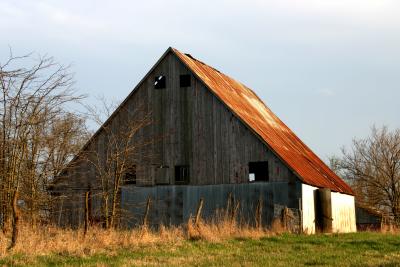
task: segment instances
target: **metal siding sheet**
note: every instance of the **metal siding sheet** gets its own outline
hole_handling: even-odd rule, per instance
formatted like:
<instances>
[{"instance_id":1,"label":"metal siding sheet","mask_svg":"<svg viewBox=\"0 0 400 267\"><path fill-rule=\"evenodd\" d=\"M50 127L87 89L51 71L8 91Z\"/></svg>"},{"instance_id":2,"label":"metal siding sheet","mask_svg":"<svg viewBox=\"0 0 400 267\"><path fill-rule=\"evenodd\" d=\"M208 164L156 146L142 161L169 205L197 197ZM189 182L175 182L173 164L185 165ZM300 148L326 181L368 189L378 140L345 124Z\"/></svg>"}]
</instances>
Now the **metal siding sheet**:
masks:
<instances>
[{"instance_id":1,"label":"metal siding sheet","mask_svg":"<svg viewBox=\"0 0 400 267\"><path fill-rule=\"evenodd\" d=\"M347 233L350 232L356 232L356 226L355 207L354 196L349 196L349 195L332 192L331 196L332 206L332 220L333 232Z\"/></svg>"},{"instance_id":2,"label":"metal siding sheet","mask_svg":"<svg viewBox=\"0 0 400 267\"><path fill-rule=\"evenodd\" d=\"M149 187L139 187L132 185L123 186L121 189L121 205L128 219L127 226L141 225L146 206L147 198L151 196L152 202L149 213L149 225L154 226L161 224L176 225L187 222L190 216L195 216L200 198L204 198L204 204L201 217L205 220L209 220L213 219L216 212L226 208L228 197L230 193L236 201L240 201L240 206L238 217L245 222L254 224L255 210L259 198L263 198L263 220L266 225L270 224L273 218L274 208L277 205L288 206L289 201L288 196L289 184L284 182L268 183L259 182L259 183L226 184L189 186L181 185L173 185Z\"/></svg>"},{"instance_id":3,"label":"metal siding sheet","mask_svg":"<svg viewBox=\"0 0 400 267\"><path fill-rule=\"evenodd\" d=\"M216 95L236 116L262 138L266 143L298 176L304 183L315 186L329 188L334 191L353 195L352 189L339 177L290 130L262 101L253 91L244 85L187 54L184 54L175 49L172 49L173 53Z\"/></svg>"},{"instance_id":4,"label":"metal siding sheet","mask_svg":"<svg viewBox=\"0 0 400 267\"><path fill-rule=\"evenodd\" d=\"M311 234L315 233L315 208L314 191L318 188L303 184L301 186L302 196L301 200L302 202L301 206L302 212L302 228L303 232L307 234Z\"/></svg>"}]
</instances>

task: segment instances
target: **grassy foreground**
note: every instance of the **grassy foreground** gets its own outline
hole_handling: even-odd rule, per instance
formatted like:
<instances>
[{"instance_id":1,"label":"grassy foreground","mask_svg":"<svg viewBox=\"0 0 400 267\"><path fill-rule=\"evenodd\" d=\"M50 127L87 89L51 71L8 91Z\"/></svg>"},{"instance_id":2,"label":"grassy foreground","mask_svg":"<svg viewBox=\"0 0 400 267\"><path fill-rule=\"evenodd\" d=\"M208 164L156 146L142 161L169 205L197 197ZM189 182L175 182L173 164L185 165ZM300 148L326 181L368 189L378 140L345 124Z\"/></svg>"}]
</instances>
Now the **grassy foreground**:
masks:
<instances>
[{"instance_id":1,"label":"grassy foreground","mask_svg":"<svg viewBox=\"0 0 400 267\"><path fill-rule=\"evenodd\" d=\"M29 255L22 253L12 253L0 256L0 265L27 266L83 265L88 266L121 266L154 265L185 266L189 265L208 266L308 266L400 266L400 235L393 234L370 233L320 235L309 236L285 234L256 238L234 238L216 242L203 240L194 241L186 240L172 244L164 243L152 243L135 246L131 248L113 248L112 250L88 255L69 253L56 253Z\"/></svg>"}]
</instances>

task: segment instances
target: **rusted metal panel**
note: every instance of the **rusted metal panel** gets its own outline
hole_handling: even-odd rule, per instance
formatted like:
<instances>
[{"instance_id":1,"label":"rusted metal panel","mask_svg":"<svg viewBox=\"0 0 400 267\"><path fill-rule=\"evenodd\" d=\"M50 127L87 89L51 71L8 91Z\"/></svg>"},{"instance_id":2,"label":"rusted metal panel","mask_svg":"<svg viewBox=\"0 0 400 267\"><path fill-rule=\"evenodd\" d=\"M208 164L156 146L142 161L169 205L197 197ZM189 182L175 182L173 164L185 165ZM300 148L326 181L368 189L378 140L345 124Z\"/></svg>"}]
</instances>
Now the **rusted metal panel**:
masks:
<instances>
[{"instance_id":1,"label":"rusted metal panel","mask_svg":"<svg viewBox=\"0 0 400 267\"><path fill-rule=\"evenodd\" d=\"M241 83L233 79L187 54L184 54L175 49L171 49L186 66L224 103L234 114L260 137L298 176L304 183L318 187L329 188L333 191L354 195L352 189L340 178L315 154L271 111L253 91Z\"/></svg>"}]
</instances>

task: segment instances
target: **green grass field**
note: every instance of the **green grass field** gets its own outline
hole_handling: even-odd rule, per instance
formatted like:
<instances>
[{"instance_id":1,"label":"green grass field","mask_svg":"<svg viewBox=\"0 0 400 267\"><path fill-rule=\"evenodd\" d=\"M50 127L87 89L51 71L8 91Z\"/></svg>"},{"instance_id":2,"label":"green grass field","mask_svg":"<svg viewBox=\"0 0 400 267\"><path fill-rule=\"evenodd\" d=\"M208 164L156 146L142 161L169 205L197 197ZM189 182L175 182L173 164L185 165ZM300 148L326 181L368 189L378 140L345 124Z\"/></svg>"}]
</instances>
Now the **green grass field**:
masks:
<instances>
[{"instance_id":1,"label":"green grass field","mask_svg":"<svg viewBox=\"0 0 400 267\"><path fill-rule=\"evenodd\" d=\"M216 243L205 241L184 241L176 245L160 244L135 247L129 250L125 249L111 251L101 254L96 254L88 256L69 255L64 253L38 256L32 256L20 254L10 254L0 258L0 265L11 266L58 266L62 265L87 266L135 266L140 265L185 266L189 265L204 266L400 266L400 235L372 233L357 233L351 234L316 235L309 236L285 234L277 236L262 238L257 240L251 239L234 239Z\"/></svg>"}]
</instances>

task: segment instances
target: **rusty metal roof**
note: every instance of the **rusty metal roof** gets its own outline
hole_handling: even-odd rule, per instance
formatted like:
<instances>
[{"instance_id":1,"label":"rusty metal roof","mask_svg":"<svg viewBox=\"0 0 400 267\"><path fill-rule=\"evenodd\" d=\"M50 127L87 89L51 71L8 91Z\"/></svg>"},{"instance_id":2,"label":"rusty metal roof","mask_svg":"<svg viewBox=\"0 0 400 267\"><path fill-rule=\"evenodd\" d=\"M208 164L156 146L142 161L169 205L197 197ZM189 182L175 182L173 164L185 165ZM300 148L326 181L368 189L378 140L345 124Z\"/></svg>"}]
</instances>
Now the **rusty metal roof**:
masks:
<instances>
[{"instance_id":1,"label":"rusty metal roof","mask_svg":"<svg viewBox=\"0 0 400 267\"><path fill-rule=\"evenodd\" d=\"M334 191L354 195L352 189L339 177L308 147L274 114L252 90L241 83L187 54L182 53L177 50L172 48L173 53L213 92L234 114L260 137L276 154L280 158L291 168L301 181L312 186L328 188Z\"/></svg>"}]
</instances>

